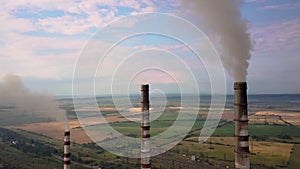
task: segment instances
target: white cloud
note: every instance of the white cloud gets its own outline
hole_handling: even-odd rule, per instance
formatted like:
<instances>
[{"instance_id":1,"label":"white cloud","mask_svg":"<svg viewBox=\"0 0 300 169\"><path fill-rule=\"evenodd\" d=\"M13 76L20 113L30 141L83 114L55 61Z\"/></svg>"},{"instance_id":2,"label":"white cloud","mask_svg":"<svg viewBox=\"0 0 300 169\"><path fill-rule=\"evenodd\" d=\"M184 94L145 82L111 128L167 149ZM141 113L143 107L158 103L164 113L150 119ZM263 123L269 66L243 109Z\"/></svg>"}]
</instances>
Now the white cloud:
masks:
<instances>
[{"instance_id":1,"label":"white cloud","mask_svg":"<svg viewBox=\"0 0 300 169\"><path fill-rule=\"evenodd\" d=\"M288 9L288 10L295 9L299 9L300 7L300 3L298 2L294 3L288 3L282 4L268 5L258 8L258 10L273 10Z\"/></svg>"},{"instance_id":2,"label":"white cloud","mask_svg":"<svg viewBox=\"0 0 300 169\"><path fill-rule=\"evenodd\" d=\"M9 25L4 29L0 30L1 41L3 41L3 45L0 46L0 77L7 73L15 73L27 77L31 77L47 79L58 79L62 78L66 76L70 76L72 71L65 71L73 65L74 61L85 41L84 39L60 37L38 37L21 34L20 31L24 29L17 29L9 28L13 25ZM38 55L39 51L49 51L49 55L45 56ZM72 51L67 53L59 54L54 54L58 49L61 51ZM66 72L70 72L70 74L67 75Z\"/></svg>"},{"instance_id":3,"label":"white cloud","mask_svg":"<svg viewBox=\"0 0 300 169\"><path fill-rule=\"evenodd\" d=\"M259 3L266 2L266 0L245 0L246 3Z\"/></svg>"},{"instance_id":4,"label":"white cloud","mask_svg":"<svg viewBox=\"0 0 300 169\"><path fill-rule=\"evenodd\" d=\"M300 45L300 19L292 19L294 20L283 21L274 23L264 26L253 28L251 29L251 33L254 38L256 42L255 47L255 52L259 53L270 54L274 54L274 52L283 51L299 50L300 48L299 43Z\"/></svg>"},{"instance_id":5,"label":"white cloud","mask_svg":"<svg viewBox=\"0 0 300 169\"><path fill-rule=\"evenodd\" d=\"M5 36L6 33L13 32L25 32L32 31L36 30L35 26L33 22L29 20L20 18L17 18L4 12L0 14L0 21L1 25L0 30L0 36Z\"/></svg>"},{"instance_id":6,"label":"white cloud","mask_svg":"<svg viewBox=\"0 0 300 169\"><path fill-rule=\"evenodd\" d=\"M33 0L29 1L25 0L18 0L14 1L10 1L0 2L2 12L11 17L16 11L20 10L34 14L38 14L39 12L46 11L56 13L54 12L60 11L65 14L62 16L37 18L39 19L26 18L27 22L34 22L35 29L41 30L47 32L55 33L59 33L69 35L84 33L88 32L92 28L100 28L106 24L106 23L119 18L119 15L124 15L118 11L118 7L125 7L131 9L132 13L153 12L158 10L157 4L152 0L143 0L145 1L137 0L124 1L120 0L110 0L70 1L66 0L60 1L45 0L43 1ZM15 20L18 18L11 18L11 20Z\"/></svg>"},{"instance_id":7,"label":"white cloud","mask_svg":"<svg viewBox=\"0 0 300 169\"><path fill-rule=\"evenodd\" d=\"M155 12L160 10L162 6L167 6L170 8L177 5L175 0L162 1L158 0L91 0L87 1L81 0L76 1L62 0L58 1L48 0L16 0L14 1L0 1L0 8L1 12L0 17L0 37L4 44L0 46L0 76L9 73L15 73L25 78L58 80L72 78L72 74L73 68L76 58L79 54L81 46L83 47L87 38L78 38L80 35L89 34L94 30L102 27L106 24L122 16L121 7L129 8L130 14L136 14L146 12ZM115 71L112 67L118 64L112 61L103 68L108 72ZM169 65L170 70L182 78L186 78L174 70L178 68L175 63ZM94 63L87 61L84 64L83 69L88 69L93 64L95 64L95 60L89 60ZM127 52L126 46L115 53L118 57ZM172 46L165 46L161 48L170 49L182 48L182 45ZM134 19L120 26L127 27L134 25ZM40 55L38 51L49 51L48 55ZM161 79L165 76L157 76L153 74L153 79ZM66 51L71 50L71 52L56 53L57 50L62 51ZM141 60L140 65L149 63ZM148 60L154 62L158 60ZM48 13L54 14L48 16Z\"/></svg>"},{"instance_id":8,"label":"white cloud","mask_svg":"<svg viewBox=\"0 0 300 169\"><path fill-rule=\"evenodd\" d=\"M0 11L1 9L0 20L1 25L0 30L1 45L0 48L0 76L9 72L16 73L20 75L29 77L61 79L65 76L72 77L72 69L76 58L88 37L84 38L78 38L78 35L91 34L94 30L102 27L106 24L122 16L118 8L125 7L140 13L145 11L150 12L157 10L156 4L151 0L142 1L140 0L130 0L126 1L120 0L94 0L86 1L82 0L76 1L62 0L58 1L48 0L18 0L14 1L0 1ZM39 51L49 51L49 54L42 56L38 55ZM133 20L121 26L131 27L134 24ZM70 52L56 53L55 50L64 51L72 50ZM55 14L47 16L48 13ZM58 11L60 15L55 15ZM49 35L46 33L54 33Z\"/></svg>"}]
</instances>

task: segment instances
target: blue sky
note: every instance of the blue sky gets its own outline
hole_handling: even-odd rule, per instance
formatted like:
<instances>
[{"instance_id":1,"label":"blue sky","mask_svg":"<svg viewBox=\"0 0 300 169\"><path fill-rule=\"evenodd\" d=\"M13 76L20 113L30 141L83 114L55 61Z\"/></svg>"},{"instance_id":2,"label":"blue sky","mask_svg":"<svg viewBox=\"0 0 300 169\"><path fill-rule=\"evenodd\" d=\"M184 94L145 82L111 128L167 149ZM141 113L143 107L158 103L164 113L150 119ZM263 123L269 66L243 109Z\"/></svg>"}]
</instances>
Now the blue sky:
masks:
<instances>
[{"instance_id":1,"label":"blue sky","mask_svg":"<svg viewBox=\"0 0 300 169\"><path fill-rule=\"evenodd\" d=\"M0 24L0 77L10 73L21 76L26 86L34 91L44 91L58 95L70 95L72 91L72 76L76 60L85 44L94 33L112 21L124 16L140 14L147 12L159 12L177 15L183 14L186 19L192 22L196 19L190 17L187 9L182 10L180 2L176 0L161 1L157 0L92 0L88 1L80 0L75 1L63 0L59 1L45 0L25 0L11 1L5 0L0 2ZM249 31L255 43L248 71L249 93L255 94L264 93L300 93L299 63L300 59L300 1L296 0L245 0L242 10L243 17L249 21ZM173 42L152 37L146 41L138 38L128 44L141 48L147 46L157 46L161 44L161 48L167 50L171 49L176 51L181 49L180 45ZM156 80L156 87L167 88L166 83L172 83L157 72L146 74ZM200 66L191 59L188 60L193 71L201 71ZM230 76L226 74L228 93L231 93L233 80ZM152 61L148 58L147 62L167 62L164 58L153 57ZM128 22L120 27L128 30L135 23ZM200 82L205 84L210 82L205 78ZM81 83L85 83L85 78L83 73ZM170 63L170 69L173 70L176 66L172 67ZM168 92L176 92L170 88ZM126 50L126 44L122 50ZM110 91L103 91L104 94ZM110 35L107 36L109 42ZM86 63L87 68L90 63ZM210 36L214 37L213 32Z\"/></svg>"}]
</instances>

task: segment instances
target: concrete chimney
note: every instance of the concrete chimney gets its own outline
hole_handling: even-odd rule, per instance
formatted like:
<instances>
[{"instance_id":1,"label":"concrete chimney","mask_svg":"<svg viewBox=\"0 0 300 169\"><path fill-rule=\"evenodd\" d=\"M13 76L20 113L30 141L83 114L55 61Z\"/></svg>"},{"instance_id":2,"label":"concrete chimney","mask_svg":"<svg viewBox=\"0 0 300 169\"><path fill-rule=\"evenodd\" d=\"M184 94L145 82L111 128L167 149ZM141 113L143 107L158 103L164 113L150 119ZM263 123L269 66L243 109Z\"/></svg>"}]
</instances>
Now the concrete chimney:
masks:
<instances>
[{"instance_id":1,"label":"concrete chimney","mask_svg":"<svg viewBox=\"0 0 300 169\"><path fill-rule=\"evenodd\" d=\"M142 99L141 103L142 107L141 108L142 112L141 129L141 137L142 135L141 142L141 169L151 169L151 160L150 137L150 131L149 112L149 85L147 84L145 85L141 85L141 91Z\"/></svg>"},{"instance_id":2,"label":"concrete chimney","mask_svg":"<svg viewBox=\"0 0 300 169\"><path fill-rule=\"evenodd\" d=\"M64 136L64 159L63 157L64 161L64 169L70 169L71 160L70 159L70 131L65 131Z\"/></svg>"},{"instance_id":3,"label":"concrete chimney","mask_svg":"<svg viewBox=\"0 0 300 169\"><path fill-rule=\"evenodd\" d=\"M235 82L234 84L235 100L234 105L235 117L234 122L235 120L235 168L240 169L250 169L249 152L249 142L248 125L248 121L247 100L247 83L245 82Z\"/></svg>"}]
</instances>

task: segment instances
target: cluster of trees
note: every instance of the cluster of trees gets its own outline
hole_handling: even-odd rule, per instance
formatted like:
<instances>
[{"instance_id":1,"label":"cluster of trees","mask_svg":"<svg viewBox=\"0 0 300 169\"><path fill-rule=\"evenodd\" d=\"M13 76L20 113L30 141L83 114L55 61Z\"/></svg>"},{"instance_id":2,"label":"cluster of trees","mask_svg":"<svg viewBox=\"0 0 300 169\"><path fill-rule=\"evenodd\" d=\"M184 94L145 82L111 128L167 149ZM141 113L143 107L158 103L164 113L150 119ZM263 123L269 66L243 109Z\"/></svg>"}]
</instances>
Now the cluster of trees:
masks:
<instances>
[{"instance_id":1,"label":"cluster of trees","mask_svg":"<svg viewBox=\"0 0 300 169\"><path fill-rule=\"evenodd\" d=\"M269 136L263 135L252 135L251 138L258 141L265 141L269 139ZM281 134L283 135L277 135L277 138L282 139L290 140L293 138L291 136L286 134Z\"/></svg>"},{"instance_id":2,"label":"cluster of trees","mask_svg":"<svg viewBox=\"0 0 300 169\"><path fill-rule=\"evenodd\" d=\"M43 144L36 140L26 138L26 137L18 133L8 129L2 128L0 128L0 138L1 138L3 142L10 142L12 147L14 147L21 151L25 153L32 153L36 155L43 156L50 156L53 154L58 154L59 152L58 150L54 148L47 145Z\"/></svg>"}]
</instances>

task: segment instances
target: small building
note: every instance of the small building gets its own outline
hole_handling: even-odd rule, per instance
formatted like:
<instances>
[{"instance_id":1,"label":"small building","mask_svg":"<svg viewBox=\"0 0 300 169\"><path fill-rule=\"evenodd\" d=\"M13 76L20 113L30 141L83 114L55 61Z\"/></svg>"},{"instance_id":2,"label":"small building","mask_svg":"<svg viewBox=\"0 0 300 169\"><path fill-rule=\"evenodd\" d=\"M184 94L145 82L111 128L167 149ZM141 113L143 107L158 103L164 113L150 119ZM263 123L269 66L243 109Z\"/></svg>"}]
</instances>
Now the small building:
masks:
<instances>
[{"instance_id":1,"label":"small building","mask_svg":"<svg viewBox=\"0 0 300 169\"><path fill-rule=\"evenodd\" d=\"M191 158L192 161L196 161L196 156L194 155L192 155Z\"/></svg>"}]
</instances>

